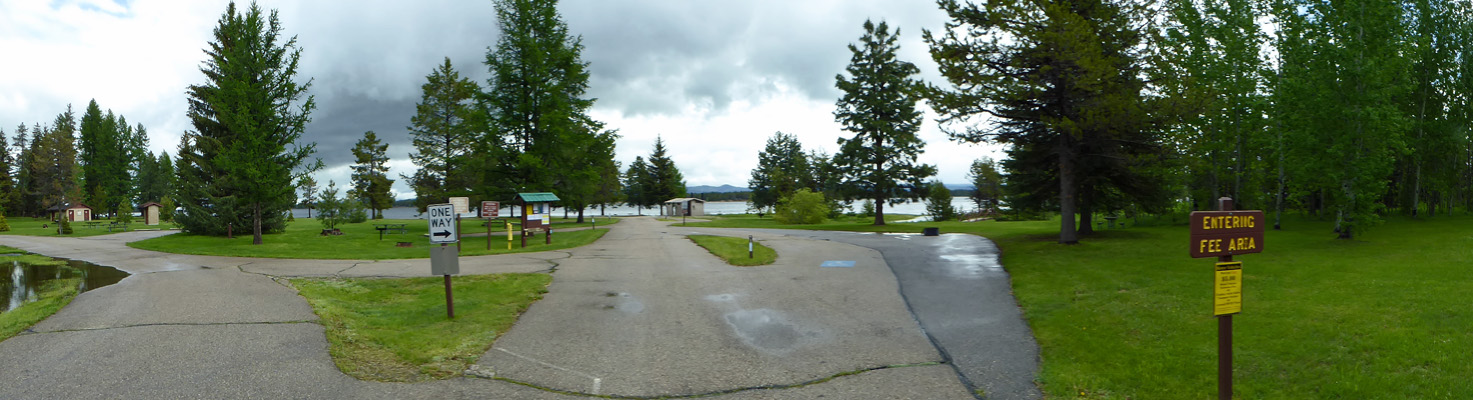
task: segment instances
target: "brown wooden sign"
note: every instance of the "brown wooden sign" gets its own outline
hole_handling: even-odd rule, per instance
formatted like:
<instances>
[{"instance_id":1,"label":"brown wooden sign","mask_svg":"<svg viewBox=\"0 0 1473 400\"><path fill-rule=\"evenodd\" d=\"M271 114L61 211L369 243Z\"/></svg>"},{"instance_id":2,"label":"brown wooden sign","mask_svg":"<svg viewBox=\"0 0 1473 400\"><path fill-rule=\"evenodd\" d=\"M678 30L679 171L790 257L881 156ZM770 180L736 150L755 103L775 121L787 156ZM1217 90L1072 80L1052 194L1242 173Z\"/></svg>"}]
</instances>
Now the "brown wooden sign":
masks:
<instances>
[{"instance_id":1,"label":"brown wooden sign","mask_svg":"<svg viewBox=\"0 0 1473 400\"><path fill-rule=\"evenodd\" d=\"M1245 210L1243 211L1206 211L1192 212L1188 220L1191 225L1190 236L1190 253L1192 258L1217 257L1262 252L1264 244L1264 212L1257 210Z\"/></svg>"}]
</instances>

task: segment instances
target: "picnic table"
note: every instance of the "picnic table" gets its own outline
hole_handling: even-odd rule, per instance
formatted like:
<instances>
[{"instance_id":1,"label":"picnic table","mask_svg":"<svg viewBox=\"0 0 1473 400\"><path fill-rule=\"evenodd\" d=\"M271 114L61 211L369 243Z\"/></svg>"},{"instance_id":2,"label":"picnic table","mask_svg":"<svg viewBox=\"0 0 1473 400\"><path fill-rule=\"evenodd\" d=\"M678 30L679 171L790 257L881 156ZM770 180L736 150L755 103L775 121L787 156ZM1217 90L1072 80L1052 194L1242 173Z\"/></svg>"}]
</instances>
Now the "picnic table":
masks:
<instances>
[{"instance_id":1,"label":"picnic table","mask_svg":"<svg viewBox=\"0 0 1473 400\"><path fill-rule=\"evenodd\" d=\"M97 221L89 221L84 223L84 227L89 228L97 228L101 226L101 222Z\"/></svg>"},{"instance_id":2,"label":"picnic table","mask_svg":"<svg viewBox=\"0 0 1473 400\"><path fill-rule=\"evenodd\" d=\"M128 223L113 222L108 225L108 231L111 232L115 229L120 229L126 233L128 224Z\"/></svg>"},{"instance_id":3,"label":"picnic table","mask_svg":"<svg viewBox=\"0 0 1473 400\"><path fill-rule=\"evenodd\" d=\"M407 232L406 224L375 224L375 229L379 231L380 235L380 240L382 240L385 233L391 231L402 234L408 233Z\"/></svg>"}]
</instances>

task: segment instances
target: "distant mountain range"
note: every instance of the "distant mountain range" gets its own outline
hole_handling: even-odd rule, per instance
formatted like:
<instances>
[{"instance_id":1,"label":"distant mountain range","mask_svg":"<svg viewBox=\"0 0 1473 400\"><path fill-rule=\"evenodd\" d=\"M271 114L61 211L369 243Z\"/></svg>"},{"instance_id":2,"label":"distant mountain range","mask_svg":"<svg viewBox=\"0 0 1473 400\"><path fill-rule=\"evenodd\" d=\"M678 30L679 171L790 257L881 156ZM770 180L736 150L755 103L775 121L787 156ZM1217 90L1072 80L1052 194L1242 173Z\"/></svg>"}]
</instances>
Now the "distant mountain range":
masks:
<instances>
[{"instance_id":1,"label":"distant mountain range","mask_svg":"<svg viewBox=\"0 0 1473 400\"><path fill-rule=\"evenodd\" d=\"M687 192L691 194L708 193L719 193L742 192L750 191L751 189L744 187L738 187L727 184L719 186L700 185L698 186L687 186ZM969 190L973 189L972 184L944 184L949 190Z\"/></svg>"},{"instance_id":2,"label":"distant mountain range","mask_svg":"<svg viewBox=\"0 0 1473 400\"><path fill-rule=\"evenodd\" d=\"M750 191L750 189L745 187L737 187L730 185L713 186L703 185L698 186L687 186L687 192L691 194L706 193L719 193L742 192Z\"/></svg>"}]
</instances>

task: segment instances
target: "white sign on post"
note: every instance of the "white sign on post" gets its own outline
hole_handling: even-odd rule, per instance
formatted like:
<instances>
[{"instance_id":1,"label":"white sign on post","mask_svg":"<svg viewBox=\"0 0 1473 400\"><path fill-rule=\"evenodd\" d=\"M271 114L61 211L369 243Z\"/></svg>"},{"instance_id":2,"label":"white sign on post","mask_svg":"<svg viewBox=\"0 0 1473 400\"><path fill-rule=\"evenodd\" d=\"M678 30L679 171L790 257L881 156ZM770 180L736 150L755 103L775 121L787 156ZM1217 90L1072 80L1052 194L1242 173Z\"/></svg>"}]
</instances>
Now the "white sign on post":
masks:
<instances>
[{"instance_id":1,"label":"white sign on post","mask_svg":"<svg viewBox=\"0 0 1473 400\"><path fill-rule=\"evenodd\" d=\"M449 201L454 208L454 211L458 214L468 213L470 211L469 206L469 197L450 197Z\"/></svg>"},{"instance_id":2,"label":"white sign on post","mask_svg":"<svg viewBox=\"0 0 1473 400\"><path fill-rule=\"evenodd\" d=\"M455 220L456 214L454 208L451 204L436 204L427 207L427 218L429 226L430 240L431 244L441 244L456 243L458 236L458 229Z\"/></svg>"}]
</instances>

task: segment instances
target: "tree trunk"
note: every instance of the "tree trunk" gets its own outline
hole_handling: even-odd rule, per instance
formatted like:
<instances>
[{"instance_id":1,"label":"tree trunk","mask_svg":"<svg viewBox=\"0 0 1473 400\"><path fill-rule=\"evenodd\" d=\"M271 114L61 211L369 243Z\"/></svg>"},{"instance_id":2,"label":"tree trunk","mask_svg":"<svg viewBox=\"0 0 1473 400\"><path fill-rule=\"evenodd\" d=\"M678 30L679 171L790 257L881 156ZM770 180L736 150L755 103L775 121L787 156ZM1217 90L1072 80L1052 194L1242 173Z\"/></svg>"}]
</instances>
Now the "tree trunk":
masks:
<instances>
[{"instance_id":1,"label":"tree trunk","mask_svg":"<svg viewBox=\"0 0 1473 400\"><path fill-rule=\"evenodd\" d=\"M253 245L259 245L263 243L262 238L262 227L261 229L262 222L260 204L256 203L252 206L253 212Z\"/></svg>"},{"instance_id":2,"label":"tree trunk","mask_svg":"<svg viewBox=\"0 0 1473 400\"><path fill-rule=\"evenodd\" d=\"M307 218L310 219L312 218L312 210L313 208L309 206L309 207L306 208L307 212Z\"/></svg>"},{"instance_id":3,"label":"tree trunk","mask_svg":"<svg viewBox=\"0 0 1473 400\"><path fill-rule=\"evenodd\" d=\"M1078 236L1075 222L1076 204L1076 196L1075 173L1072 163L1072 155L1066 145L1060 145L1065 148L1059 152L1060 207L1061 225L1059 243L1064 244L1078 244Z\"/></svg>"},{"instance_id":4,"label":"tree trunk","mask_svg":"<svg viewBox=\"0 0 1473 400\"><path fill-rule=\"evenodd\" d=\"M1077 207L1079 218L1079 224L1077 229L1081 237L1094 234L1093 223L1093 209L1090 200L1090 190L1082 188L1078 193Z\"/></svg>"},{"instance_id":5,"label":"tree trunk","mask_svg":"<svg viewBox=\"0 0 1473 400\"><path fill-rule=\"evenodd\" d=\"M580 223L580 224L584 222L584 208L580 207L578 212L577 214L577 218L576 223Z\"/></svg>"},{"instance_id":6,"label":"tree trunk","mask_svg":"<svg viewBox=\"0 0 1473 400\"><path fill-rule=\"evenodd\" d=\"M872 225L885 225L883 214L884 205L885 203L884 199L876 199L875 208L875 221Z\"/></svg>"}]
</instances>

